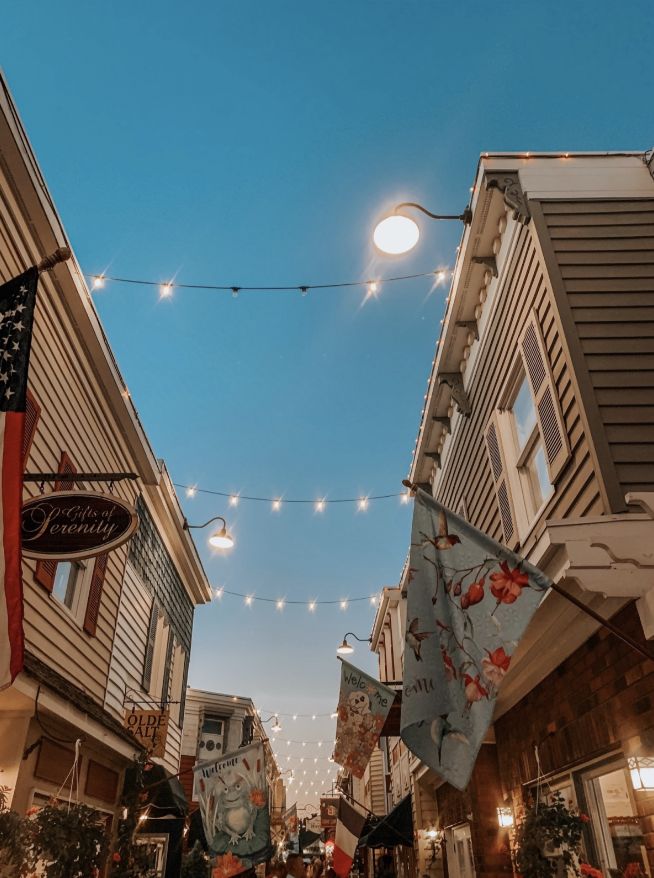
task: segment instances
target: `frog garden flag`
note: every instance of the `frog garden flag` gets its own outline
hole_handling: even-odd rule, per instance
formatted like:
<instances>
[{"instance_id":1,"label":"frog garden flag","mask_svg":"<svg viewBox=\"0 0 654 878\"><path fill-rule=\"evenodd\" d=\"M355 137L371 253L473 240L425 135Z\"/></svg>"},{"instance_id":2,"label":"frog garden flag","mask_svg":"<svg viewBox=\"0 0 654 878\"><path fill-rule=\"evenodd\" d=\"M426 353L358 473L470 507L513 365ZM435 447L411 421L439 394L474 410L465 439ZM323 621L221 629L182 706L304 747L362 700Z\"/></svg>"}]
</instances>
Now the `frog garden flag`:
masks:
<instances>
[{"instance_id":1,"label":"frog garden flag","mask_svg":"<svg viewBox=\"0 0 654 878\"><path fill-rule=\"evenodd\" d=\"M408 748L452 785L460 789L466 788L480 747L490 723L500 685L511 664L518 641L549 586L549 580L534 567L437 503L431 496L418 489L415 499L407 592L407 609L401 725L401 736Z\"/></svg>"},{"instance_id":2,"label":"frog garden flag","mask_svg":"<svg viewBox=\"0 0 654 878\"><path fill-rule=\"evenodd\" d=\"M214 873L221 878L230 878L271 857L270 824L263 744L258 742L211 761L198 763L194 769L196 790L206 839L210 850L216 857Z\"/></svg>"},{"instance_id":3,"label":"frog garden flag","mask_svg":"<svg viewBox=\"0 0 654 878\"><path fill-rule=\"evenodd\" d=\"M337 711L337 724L334 760L352 773L356 778L362 778L394 700L395 692L345 661L341 659L342 665L340 693Z\"/></svg>"}]
</instances>

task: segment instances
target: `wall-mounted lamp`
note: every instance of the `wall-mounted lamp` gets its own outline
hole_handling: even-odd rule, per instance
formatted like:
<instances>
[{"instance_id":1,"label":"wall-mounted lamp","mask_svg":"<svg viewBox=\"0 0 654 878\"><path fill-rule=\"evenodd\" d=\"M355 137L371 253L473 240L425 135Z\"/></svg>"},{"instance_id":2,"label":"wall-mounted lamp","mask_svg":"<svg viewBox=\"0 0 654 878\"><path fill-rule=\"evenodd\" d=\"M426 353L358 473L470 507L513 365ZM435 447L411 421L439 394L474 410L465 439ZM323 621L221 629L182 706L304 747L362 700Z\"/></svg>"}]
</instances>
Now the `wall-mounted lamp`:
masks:
<instances>
[{"instance_id":1,"label":"wall-mounted lamp","mask_svg":"<svg viewBox=\"0 0 654 878\"><path fill-rule=\"evenodd\" d=\"M377 249L386 255L402 255L413 249L419 241L420 231L418 224L411 217L406 215L406 209L410 208L418 210L432 219L437 220L459 220L466 224L471 222L472 214L468 206L461 215L438 215L431 212L417 203L411 202L404 202L395 206L391 214L379 221L374 229L373 240Z\"/></svg>"},{"instance_id":2,"label":"wall-mounted lamp","mask_svg":"<svg viewBox=\"0 0 654 878\"><path fill-rule=\"evenodd\" d=\"M214 547L228 549L233 547L234 543L234 539L229 533L226 528L226 520L221 516L215 516L203 524L199 525L192 525L184 518L183 530L197 529L201 529L207 526L214 521L222 521L222 527L213 532L209 538L209 544Z\"/></svg>"},{"instance_id":3,"label":"wall-mounted lamp","mask_svg":"<svg viewBox=\"0 0 654 878\"><path fill-rule=\"evenodd\" d=\"M343 639L342 643L337 648L337 654L342 655L347 655L354 652L354 648L347 640L348 637L352 637L359 642L371 643L373 638L360 638L351 632L347 632Z\"/></svg>"},{"instance_id":4,"label":"wall-mounted lamp","mask_svg":"<svg viewBox=\"0 0 654 878\"><path fill-rule=\"evenodd\" d=\"M509 807L498 807L497 809L498 825L503 828L513 827L514 823L514 818L512 809Z\"/></svg>"},{"instance_id":5,"label":"wall-mounted lamp","mask_svg":"<svg viewBox=\"0 0 654 878\"><path fill-rule=\"evenodd\" d=\"M630 773L633 789L639 791L654 791L654 757L628 757L628 766Z\"/></svg>"}]
</instances>

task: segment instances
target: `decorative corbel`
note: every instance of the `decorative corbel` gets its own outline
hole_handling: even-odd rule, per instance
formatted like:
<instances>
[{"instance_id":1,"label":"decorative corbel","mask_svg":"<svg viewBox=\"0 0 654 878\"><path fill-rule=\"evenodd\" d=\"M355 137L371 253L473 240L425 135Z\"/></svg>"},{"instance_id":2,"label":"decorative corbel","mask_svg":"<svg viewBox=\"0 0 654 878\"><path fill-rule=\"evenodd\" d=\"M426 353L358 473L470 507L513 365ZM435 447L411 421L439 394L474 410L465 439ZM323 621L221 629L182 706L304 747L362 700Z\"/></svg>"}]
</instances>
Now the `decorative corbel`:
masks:
<instances>
[{"instance_id":1,"label":"decorative corbel","mask_svg":"<svg viewBox=\"0 0 654 878\"><path fill-rule=\"evenodd\" d=\"M438 375L439 385L446 384L450 389L452 398L457 405L459 410L465 417L469 417L471 413L471 407L469 399L464 388L462 376L459 372L454 373L441 373Z\"/></svg>"},{"instance_id":2,"label":"decorative corbel","mask_svg":"<svg viewBox=\"0 0 654 878\"><path fill-rule=\"evenodd\" d=\"M480 264L486 266L491 272L494 277L498 277L498 271L496 259L494 255L487 256L473 256L471 261L476 264Z\"/></svg>"},{"instance_id":3,"label":"decorative corbel","mask_svg":"<svg viewBox=\"0 0 654 878\"><path fill-rule=\"evenodd\" d=\"M478 324L476 320L466 320L462 321L456 321L455 326L466 329L468 331L472 331L476 340L479 340Z\"/></svg>"},{"instance_id":4,"label":"decorative corbel","mask_svg":"<svg viewBox=\"0 0 654 878\"><path fill-rule=\"evenodd\" d=\"M518 170L502 171L488 172L485 177L485 182L487 189L497 188L503 193L505 203L513 212L513 218L527 226L531 218L528 202L521 185Z\"/></svg>"},{"instance_id":5,"label":"decorative corbel","mask_svg":"<svg viewBox=\"0 0 654 878\"><path fill-rule=\"evenodd\" d=\"M447 415L443 416L433 415L432 417L432 421L441 425L448 432L450 432L450 419Z\"/></svg>"},{"instance_id":6,"label":"decorative corbel","mask_svg":"<svg viewBox=\"0 0 654 878\"><path fill-rule=\"evenodd\" d=\"M439 469L441 466L441 458L439 453L434 451L426 451L424 453L425 457L433 461Z\"/></svg>"}]
</instances>

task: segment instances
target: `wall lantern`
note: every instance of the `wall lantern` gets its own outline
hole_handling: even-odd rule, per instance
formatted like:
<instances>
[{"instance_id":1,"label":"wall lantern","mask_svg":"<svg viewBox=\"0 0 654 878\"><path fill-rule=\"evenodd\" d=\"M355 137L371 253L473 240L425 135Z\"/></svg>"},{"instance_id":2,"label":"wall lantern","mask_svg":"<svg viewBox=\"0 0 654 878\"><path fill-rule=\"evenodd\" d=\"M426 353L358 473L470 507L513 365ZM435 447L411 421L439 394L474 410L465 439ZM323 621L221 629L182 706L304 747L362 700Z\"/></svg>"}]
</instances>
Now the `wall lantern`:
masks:
<instances>
[{"instance_id":1,"label":"wall lantern","mask_svg":"<svg viewBox=\"0 0 654 878\"><path fill-rule=\"evenodd\" d=\"M630 757L627 759L633 788L637 791L654 791L654 757Z\"/></svg>"},{"instance_id":2,"label":"wall lantern","mask_svg":"<svg viewBox=\"0 0 654 878\"><path fill-rule=\"evenodd\" d=\"M498 807L497 810L498 823L500 827L505 828L512 827L514 824L514 818L512 809L509 807Z\"/></svg>"}]
</instances>

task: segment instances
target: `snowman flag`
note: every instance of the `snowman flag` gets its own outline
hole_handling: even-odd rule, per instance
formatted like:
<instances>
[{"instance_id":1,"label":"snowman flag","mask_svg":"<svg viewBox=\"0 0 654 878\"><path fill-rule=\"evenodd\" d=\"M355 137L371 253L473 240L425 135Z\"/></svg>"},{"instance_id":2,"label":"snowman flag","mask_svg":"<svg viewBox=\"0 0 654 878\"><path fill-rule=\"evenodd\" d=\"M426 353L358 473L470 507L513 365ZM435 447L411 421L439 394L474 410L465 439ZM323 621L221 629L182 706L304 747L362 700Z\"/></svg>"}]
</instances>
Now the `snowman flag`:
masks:
<instances>
[{"instance_id":1,"label":"snowman flag","mask_svg":"<svg viewBox=\"0 0 654 878\"><path fill-rule=\"evenodd\" d=\"M195 786L206 839L210 851L217 855L216 867L227 875L236 875L269 858L271 854L269 803L265 768L263 742L257 742L212 760L198 763L194 768Z\"/></svg>"},{"instance_id":2,"label":"snowman flag","mask_svg":"<svg viewBox=\"0 0 654 878\"><path fill-rule=\"evenodd\" d=\"M373 751L377 743L395 697L395 692L342 659L340 692L337 713L336 743L333 757L336 762L348 770L357 778L362 778Z\"/></svg>"},{"instance_id":3,"label":"snowman flag","mask_svg":"<svg viewBox=\"0 0 654 878\"><path fill-rule=\"evenodd\" d=\"M400 735L409 750L452 785L463 790L468 784L482 741L491 722L499 688L509 668L519 640L551 583L546 576L533 566L448 510L420 489L415 497L407 588L407 608Z\"/></svg>"}]
</instances>

